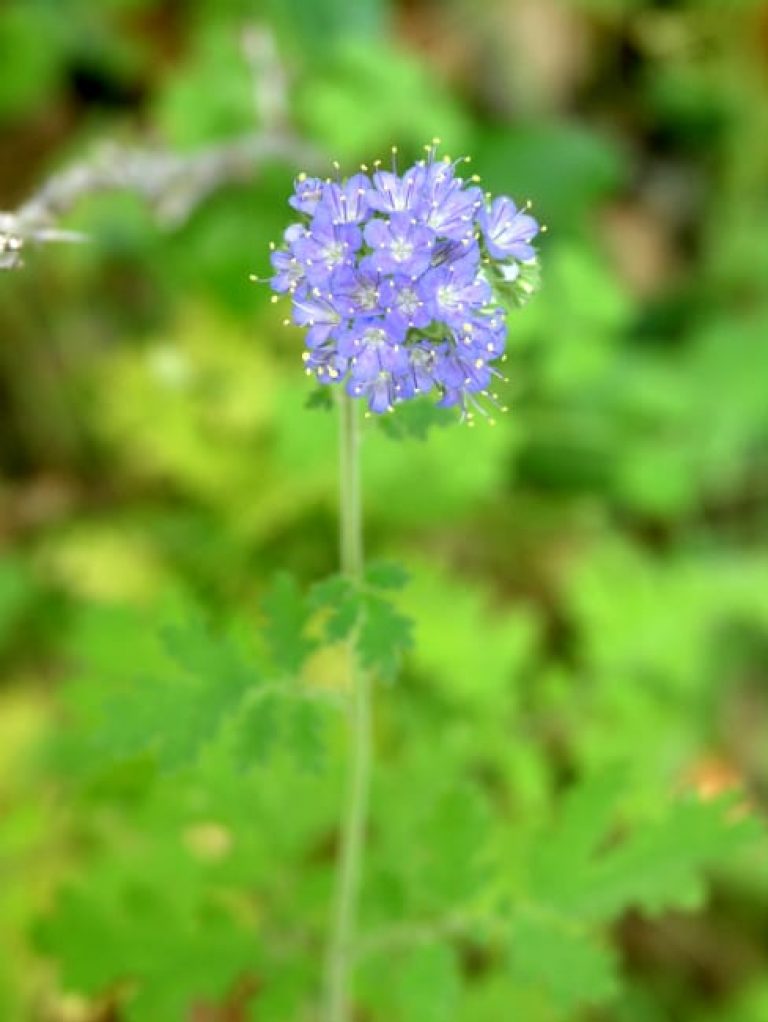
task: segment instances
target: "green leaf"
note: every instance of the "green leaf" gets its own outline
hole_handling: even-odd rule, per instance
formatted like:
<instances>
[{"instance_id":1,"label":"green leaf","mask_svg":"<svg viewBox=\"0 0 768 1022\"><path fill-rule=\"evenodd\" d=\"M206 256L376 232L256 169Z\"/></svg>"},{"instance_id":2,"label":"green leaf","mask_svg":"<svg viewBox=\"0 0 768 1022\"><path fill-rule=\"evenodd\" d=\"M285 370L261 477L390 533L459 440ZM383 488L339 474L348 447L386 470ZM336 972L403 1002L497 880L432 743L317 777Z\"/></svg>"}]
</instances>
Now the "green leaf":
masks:
<instances>
[{"instance_id":1,"label":"green leaf","mask_svg":"<svg viewBox=\"0 0 768 1022\"><path fill-rule=\"evenodd\" d=\"M507 895L513 907L510 923L510 967L515 980L546 992L558 1012L570 1019L579 1007L610 1001L619 990L615 959L603 945L599 927L617 919L630 907L651 912L700 906L704 892L704 870L754 843L763 830L753 819L735 818L733 800L706 802L689 800L670 803L660 819L634 818L630 829L620 815L626 801L626 776L616 768L591 777L574 788L565 799L556 820L540 830L526 849L527 877Z\"/></svg>"},{"instance_id":2,"label":"green leaf","mask_svg":"<svg viewBox=\"0 0 768 1022\"><path fill-rule=\"evenodd\" d=\"M262 667L246 636L233 628L215 632L194 606L186 604L170 611L158 609L154 621L129 611L93 611L80 640L86 677L72 689L71 697L85 729L86 742L81 759L92 759L100 768L150 752L163 770L177 770L194 762L231 713L239 707L244 695L263 682Z\"/></svg>"},{"instance_id":3,"label":"green leaf","mask_svg":"<svg viewBox=\"0 0 768 1022\"><path fill-rule=\"evenodd\" d=\"M175 146L190 147L202 145L215 139L229 138L252 128L254 111L253 98L253 83L247 64L239 52L237 35L227 24L217 25L206 24L203 31L198 32L186 57L186 61L168 81L166 88L161 94L155 114L160 130ZM216 88L211 88L211 81L216 81Z\"/></svg>"},{"instance_id":4,"label":"green leaf","mask_svg":"<svg viewBox=\"0 0 768 1022\"><path fill-rule=\"evenodd\" d=\"M407 583L409 579L409 574L405 568L397 563L383 562L375 562L368 565L365 571L365 580L370 587L381 589L402 589Z\"/></svg>"},{"instance_id":5,"label":"green leaf","mask_svg":"<svg viewBox=\"0 0 768 1022\"><path fill-rule=\"evenodd\" d=\"M756 820L736 815L733 798L707 802L691 799L671 803L662 818L635 822L629 833L622 833L618 811L622 788L616 773L600 775L586 782L567 799L560 821L543 831L530 852L530 894L541 904L582 919L609 920L631 907L653 912L674 908L691 908L700 905L705 894L704 869L751 845L762 831Z\"/></svg>"},{"instance_id":6,"label":"green leaf","mask_svg":"<svg viewBox=\"0 0 768 1022\"><path fill-rule=\"evenodd\" d=\"M617 913L631 906L643 908L651 913L673 908L688 909L700 907L706 894L704 870L726 860L751 845L760 837L762 830L756 819L737 815L740 811L731 797L710 802L691 799L674 806L669 817L638 829L614 849L598 858L589 881L576 900L582 911L595 918Z\"/></svg>"},{"instance_id":7,"label":"green leaf","mask_svg":"<svg viewBox=\"0 0 768 1022\"><path fill-rule=\"evenodd\" d=\"M88 883L66 891L60 898L55 915L38 929L38 940L43 949L56 949L65 987L97 996L119 980L131 989L120 1016L130 1022L166 1022L187 1017L192 1005L208 999L222 999L251 963L254 949L235 919L211 905L188 865L177 855L177 861L165 864L163 884L158 877L144 881L130 869L108 864L89 873Z\"/></svg>"},{"instance_id":8,"label":"green leaf","mask_svg":"<svg viewBox=\"0 0 768 1022\"><path fill-rule=\"evenodd\" d=\"M242 708L235 721L236 734L234 748L234 762L240 769L247 770L256 765L264 765L281 737L282 713L282 699L278 693L270 692L261 693L257 691L252 698L245 700Z\"/></svg>"},{"instance_id":9,"label":"green leaf","mask_svg":"<svg viewBox=\"0 0 768 1022\"><path fill-rule=\"evenodd\" d=\"M455 906L477 894L488 874L484 858L491 821L487 800L476 785L458 782L441 796L433 804L423 810L424 820L420 841L423 851L422 873L419 880L420 894L430 899L435 906Z\"/></svg>"},{"instance_id":10,"label":"green leaf","mask_svg":"<svg viewBox=\"0 0 768 1022\"><path fill-rule=\"evenodd\" d=\"M421 61L404 49L395 47L383 34L374 39L345 38L335 47L326 50L321 71L305 82L298 96L299 112L313 136L318 138L327 150L345 159L375 156L384 140L397 139L400 146L420 152L423 143L437 132L448 145L462 147L467 133L466 121L455 102Z\"/></svg>"},{"instance_id":11,"label":"green leaf","mask_svg":"<svg viewBox=\"0 0 768 1022\"><path fill-rule=\"evenodd\" d=\"M496 714L519 694L520 686L515 682L529 667L536 647L538 623L526 604L500 605L496 594L488 587L438 568L432 564L412 562L413 577L402 598L406 612L413 616L418 637L412 660L445 698L481 712Z\"/></svg>"},{"instance_id":12,"label":"green leaf","mask_svg":"<svg viewBox=\"0 0 768 1022\"><path fill-rule=\"evenodd\" d=\"M396 1010L393 1016L405 1022L447 1022L454 1016L459 998L461 982L454 952L447 946L438 944L433 946L416 948L410 953L400 969L396 982Z\"/></svg>"},{"instance_id":13,"label":"green leaf","mask_svg":"<svg viewBox=\"0 0 768 1022\"><path fill-rule=\"evenodd\" d=\"M426 397L408 401L396 407L394 414L377 417L377 422L384 433L393 440L413 439L425 441L432 429L451 425L456 423L456 414L450 409L438 407L434 399Z\"/></svg>"},{"instance_id":14,"label":"green leaf","mask_svg":"<svg viewBox=\"0 0 768 1022\"><path fill-rule=\"evenodd\" d=\"M323 732L323 709L314 702L308 699L296 700L290 709L289 732L289 743L299 766L311 773L320 773L325 763L326 749Z\"/></svg>"},{"instance_id":15,"label":"green leaf","mask_svg":"<svg viewBox=\"0 0 768 1022\"><path fill-rule=\"evenodd\" d=\"M311 608L301 592L295 579L287 573L280 573L276 577L270 589L263 599L262 606L266 619L266 639L276 666L288 674L297 674L305 660L315 647L315 643L304 634L311 614Z\"/></svg>"},{"instance_id":16,"label":"green leaf","mask_svg":"<svg viewBox=\"0 0 768 1022\"><path fill-rule=\"evenodd\" d=\"M264 971L265 981L259 988L250 1003L247 1017L250 1022L284 1022L289 1019L298 1019L302 1017L308 991L313 989L313 984L316 979L316 970L310 961L295 955L286 960L269 961Z\"/></svg>"},{"instance_id":17,"label":"green leaf","mask_svg":"<svg viewBox=\"0 0 768 1022\"><path fill-rule=\"evenodd\" d=\"M325 411L330 411L333 407L333 397L328 386L322 386L314 389L307 398L305 402L305 407L309 409L315 409Z\"/></svg>"},{"instance_id":18,"label":"green leaf","mask_svg":"<svg viewBox=\"0 0 768 1022\"><path fill-rule=\"evenodd\" d=\"M329 643L341 641L350 635L359 617L362 606L361 595L349 580L341 576L333 576L313 586L310 592L310 602L313 608L324 613L323 625L325 637Z\"/></svg>"},{"instance_id":19,"label":"green leaf","mask_svg":"<svg viewBox=\"0 0 768 1022\"><path fill-rule=\"evenodd\" d=\"M396 1020L400 1022L449 1022L456 1017L461 994L462 981L455 953L452 948L436 939L433 943L415 945L409 948L406 954L396 955L388 953L386 959L376 956L367 964L362 977L365 1001L373 1013L371 1017Z\"/></svg>"},{"instance_id":20,"label":"green leaf","mask_svg":"<svg viewBox=\"0 0 768 1022\"><path fill-rule=\"evenodd\" d=\"M39 4L31 4L22 0L4 4L0 13L0 51L4 56L2 81L0 85L0 120L8 122L30 116L52 97L64 74L67 55L67 33L55 9Z\"/></svg>"},{"instance_id":21,"label":"green leaf","mask_svg":"<svg viewBox=\"0 0 768 1022\"><path fill-rule=\"evenodd\" d=\"M509 947L511 973L516 982L546 990L563 1016L570 1018L574 1012L585 1006L602 1004L614 998L619 989L615 955L592 940L590 934L576 922L547 913L522 910L515 914Z\"/></svg>"},{"instance_id":22,"label":"green leaf","mask_svg":"<svg viewBox=\"0 0 768 1022\"><path fill-rule=\"evenodd\" d=\"M366 596L363 602L363 615L357 638L357 648L363 667L370 669L385 681L393 681L397 674L403 653L412 646L412 621L395 610L390 602L380 597Z\"/></svg>"},{"instance_id":23,"label":"green leaf","mask_svg":"<svg viewBox=\"0 0 768 1022\"><path fill-rule=\"evenodd\" d=\"M592 867L592 860L601 844L614 827L618 807L625 788L625 777L620 769L605 771L576 786L564 800L557 819L544 830L530 855L531 889L535 896L548 904L563 908L567 907L574 883L578 889ZM563 868L567 857L567 869Z\"/></svg>"},{"instance_id":24,"label":"green leaf","mask_svg":"<svg viewBox=\"0 0 768 1022\"><path fill-rule=\"evenodd\" d=\"M619 146L608 135L572 122L537 119L528 124L521 124L514 128L496 128L484 133L475 147L474 160L482 172L485 187L496 193L505 191L510 181L515 181L515 194L534 201L534 215L557 224L558 231L582 224L595 203L617 191L627 174L627 161Z\"/></svg>"},{"instance_id":25,"label":"green leaf","mask_svg":"<svg viewBox=\"0 0 768 1022\"><path fill-rule=\"evenodd\" d=\"M336 40L352 37L373 43L387 33L390 11L386 0L355 0L354 4L346 0L314 0L310 5L304 0L267 0L260 11L265 19L280 29L279 35L291 40L291 46L300 46L303 54L314 57L321 65L328 62L328 52ZM239 5L243 16L253 9L248 6L250 0L246 0Z\"/></svg>"}]
</instances>

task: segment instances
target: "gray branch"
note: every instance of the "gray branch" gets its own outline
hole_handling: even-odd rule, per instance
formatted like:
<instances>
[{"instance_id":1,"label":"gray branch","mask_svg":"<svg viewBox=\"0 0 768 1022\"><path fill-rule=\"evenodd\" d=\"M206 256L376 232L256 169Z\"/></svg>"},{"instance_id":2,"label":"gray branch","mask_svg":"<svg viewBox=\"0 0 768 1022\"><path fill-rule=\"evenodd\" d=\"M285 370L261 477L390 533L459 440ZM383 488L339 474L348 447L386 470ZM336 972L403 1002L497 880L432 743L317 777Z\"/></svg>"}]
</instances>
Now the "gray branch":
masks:
<instances>
[{"instance_id":1,"label":"gray branch","mask_svg":"<svg viewBox=\"0 0 768 1022\"><path fill-rule=\"evenodd\" d=\"M0 270L20 267L24 250L30 243L73 242L86 240L83 234L58 227L59 221L83 199L91 195L112 191L131 192L147 202L164 225L172 227L182 224L195 208L213 193L228 184L249 181L261 167L282 160L302 169L315 169L324 162L316 149L304 140L290 126L288 112L288 79L270 32L261 28L248 28L243 36L243 50L253 77L255 116L260 126L252 133L186 154L160 148L127 147L113 144L101 146L90 158L55 173L15 211L0 213Z\"/></svg>"}]
</instances>

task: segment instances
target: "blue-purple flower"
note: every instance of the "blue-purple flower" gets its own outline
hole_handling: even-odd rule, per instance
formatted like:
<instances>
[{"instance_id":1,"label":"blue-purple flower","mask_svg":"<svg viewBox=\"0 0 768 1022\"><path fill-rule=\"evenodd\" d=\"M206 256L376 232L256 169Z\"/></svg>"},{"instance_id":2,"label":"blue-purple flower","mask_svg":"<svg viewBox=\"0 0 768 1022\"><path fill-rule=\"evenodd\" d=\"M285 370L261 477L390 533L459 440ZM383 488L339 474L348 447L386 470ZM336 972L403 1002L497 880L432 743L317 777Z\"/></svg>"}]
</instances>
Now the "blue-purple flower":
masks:
<instances>
[{"instance_id":1,"label":"blue-purple flower","mask_svg":"<svg viewBox=\"0 0 768 1022\"><path fill-rule=\"evenodd\" d=\"M293 323L307 328L306 369L323 384L342 383L349 395L366 400L371 413L389 412L400 402L437 390L442 406L458 405L468 417L499 371L495 363L505 356L507 297L519 304L530 296L536 278L536 252L531 243L539 230L538 221L508 198L484 196L474 178L466 182L456 171L462 161L438 160L433 146L427 157L402 173L377 169L370 177L365 171L337 181L301 176L289 202L303 217L285 231L282 245L271 254L273 291L291 296Z\"/></svg>"},{"instance_id":2,"label":"blue-purple flower","mask_svg":"<svg viewBox=\"0 0 768 1022\"><path fill-rule=\"evenodd\" d=\"M479 213L478 219L489 254L496 259L505 259L511 257L521 261L527 261L535 257L535 251L530 243L539 230L538 222L523 210L519 209L511 199L502 196L494 200L489 207L482 207Z\"/></svg>"}]
</instances>

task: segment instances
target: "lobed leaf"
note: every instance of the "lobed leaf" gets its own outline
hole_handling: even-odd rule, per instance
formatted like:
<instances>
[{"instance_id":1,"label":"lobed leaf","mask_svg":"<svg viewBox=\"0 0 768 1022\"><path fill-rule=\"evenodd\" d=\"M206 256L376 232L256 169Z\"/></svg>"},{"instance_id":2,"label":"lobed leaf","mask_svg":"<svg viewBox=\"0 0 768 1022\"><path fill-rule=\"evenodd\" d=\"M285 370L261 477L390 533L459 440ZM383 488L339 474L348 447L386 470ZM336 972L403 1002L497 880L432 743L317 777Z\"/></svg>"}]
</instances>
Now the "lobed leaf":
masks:
<instances>
[{"instance_id":1,"label":"lobed leaf","mask_svg":"<svg viewBox=\"0 0 768 1022\"><path fill-rule=\"evenodd\" d=\"M296 675L306 659L315 647L315 643L307 637L306 630L311 612L311 606L301 592L297 582L290 574L283 572L276 576L271 587L263 599L262 607L266 620L265 632L268 645L276 666L288 674Z\"/></svg>"}]
</instances>

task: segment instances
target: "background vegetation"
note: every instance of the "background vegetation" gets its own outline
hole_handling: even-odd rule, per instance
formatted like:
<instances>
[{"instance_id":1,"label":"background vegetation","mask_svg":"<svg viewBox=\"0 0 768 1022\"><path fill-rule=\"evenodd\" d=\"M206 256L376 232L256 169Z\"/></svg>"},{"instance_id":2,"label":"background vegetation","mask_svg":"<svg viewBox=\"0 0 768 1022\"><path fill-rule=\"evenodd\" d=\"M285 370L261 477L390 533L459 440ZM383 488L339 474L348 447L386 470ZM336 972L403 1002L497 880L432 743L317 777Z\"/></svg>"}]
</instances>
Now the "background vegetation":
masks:
<instances>
[{"instance_id":1,"label":"background vegetation","mask_svg":"<svg viewBox=\"0 0 768 1022\"><path fill-rule=\"evenodd\" d=\"M542 247L544 290L513 318L505 416L471 430L440 421L424 439L418 418L365 424L366 525L371 558L402 562L412 576L394 603L414 624L400 679L379 689L378 752L358 989L360 1020L403 1022L763 1022L768 1016L768 858L759 826L768 795L768 15L761 0L99 0L8 0L0 10L0 206L12 210L53 168L83 156L100 140L156 140L190 152L254 128L253 82L240 48L244 25L270 25L291 73L291 113L300 135L350 168L398 146L406 160L437 134L451 154L470 153L488 189L530 199L550 230ZM131 196L85 201L69 219L91 242L27 252L25 269L0 276L0 1019L51 1022L312 1020L334 853L345 742L333 709L340 652L318 641L318 610L330 594L303 589L336 569L335 419L308 404L298 336L247 274L268 272L267 243L281 234L295 167L284 162L214 195L173 231ZM238 699L254 680L298 675L318 700ZM387 610L383 636L370 655L390 669Z\"/></svg>"}]
</instances>

